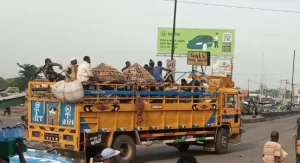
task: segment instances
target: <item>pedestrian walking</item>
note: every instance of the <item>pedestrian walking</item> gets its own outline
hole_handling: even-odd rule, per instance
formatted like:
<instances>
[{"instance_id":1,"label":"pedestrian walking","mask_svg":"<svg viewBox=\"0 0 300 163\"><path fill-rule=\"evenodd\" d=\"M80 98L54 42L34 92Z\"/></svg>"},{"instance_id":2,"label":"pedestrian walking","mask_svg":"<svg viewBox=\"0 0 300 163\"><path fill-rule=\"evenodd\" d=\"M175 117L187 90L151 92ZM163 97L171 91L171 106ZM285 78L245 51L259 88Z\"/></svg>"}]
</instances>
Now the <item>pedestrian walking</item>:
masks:
<instances>
[{"instance_id":1,"label":"pedestrian walking","mask_svg":"<svg viewBox=\"0 0 300 163\"><path fill-rule=\"evenodd\" d=\"M273 131L272 133L271 131L271 137L270 135L271 140L265 143L263 150L263 159L264 163L280 163L286 158L287 154L284 150L282 150L281 144L277 141L279 141L279 133L277 131Z\"/></svg>"}]
</instances>

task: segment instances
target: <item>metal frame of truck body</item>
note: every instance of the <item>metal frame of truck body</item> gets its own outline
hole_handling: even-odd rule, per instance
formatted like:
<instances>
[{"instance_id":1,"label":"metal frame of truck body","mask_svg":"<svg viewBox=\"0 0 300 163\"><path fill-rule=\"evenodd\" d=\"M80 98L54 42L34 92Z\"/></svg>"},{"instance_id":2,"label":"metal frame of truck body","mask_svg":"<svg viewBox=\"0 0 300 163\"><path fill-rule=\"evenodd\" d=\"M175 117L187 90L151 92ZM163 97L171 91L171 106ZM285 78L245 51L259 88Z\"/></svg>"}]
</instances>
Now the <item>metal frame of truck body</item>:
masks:
<instances>
[{"instance_id":1,"label":"metal frame of truck body","mask_svg":"<svg viewBox=\"0 0 300 163\"><path fill-rule=\"evenodd\" d=\"M132 85L111 85L115 89L105 90L101 89L102 84L94 85L95 90L85 90L85 102L77 104L69 104L60 102L56 98L46 97L42 94L39 98L31 93L43 90L48 91L48 86L54 83L44 82L30 82L28 87L29 99L28 109L29 123L29 140L52 144L57 147L61 151L63 155L72 155L82 161L93 157L100 152L105 147L112 147L119 150L121 141L127 142L131 149L131 153L124 157L122 161L127 162L133 158L135 154L135 145L149 145L162 143L173 146L180 150L187 150L190 145L202 145L208 150L215 150L219 153L227 153L227 143L239 144L241 140L241 111L239 93L236 89L224 88L220 89L212 88L213 92L179 92L183 87L177 86L176 91L156 91L142 90L138 92L146 102L144 112L144 120L140 126L136 125L137 117L134 103L136 91L121 91L116 89L119 86L135 87ZM47 110L54 102L57 109L57 125L45 124L45 119ZM71 110L74 110L74 124L70 126L63 126L62 118L63 110L66 106L70 106ZM34 116L33 111L36 107L37 101L42 109L44 119L42 123L33 122ZM227 103L229 97L237 101L235 106L228 107ZM226 137L224 150L221 148L223 139L224 135ZM46 87L32 88L33 85L42 85L43 83ZM107 97L104 95L118 95L117 103L115 97ZM129 97L118 97L127 94ZM104 100L106 104L98 104ZM151 103L154 99L159 102ZM162 95L157 97L152 97L156 95ZM196 95L201 97L194 98ZM185 103L181 101L186 99Z\"/></svg>"}]
</instances>

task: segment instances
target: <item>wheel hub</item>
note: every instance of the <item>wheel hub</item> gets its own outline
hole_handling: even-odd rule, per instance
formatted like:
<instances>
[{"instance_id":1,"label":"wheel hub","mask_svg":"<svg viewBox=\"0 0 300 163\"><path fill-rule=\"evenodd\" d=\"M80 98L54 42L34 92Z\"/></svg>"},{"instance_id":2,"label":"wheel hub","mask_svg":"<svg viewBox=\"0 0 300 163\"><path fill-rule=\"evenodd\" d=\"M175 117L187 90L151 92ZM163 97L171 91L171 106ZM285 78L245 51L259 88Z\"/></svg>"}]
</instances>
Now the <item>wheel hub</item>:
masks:
<instances>
[{"instance_id":1,"label":"wheel hub","mask_svg":"<svg viewBox=\"0 0 300 163\"><path fill-rule=\"evenodd\" d=\"M227 145L227 137L226 136L222 136L221 143L221 144L224 149Z\"/></svg>"},{"instance_id":2,"label":"wheel hub","mask_svg":"<svg viewBox=\"0 0 300 163\"><path fill-rule=\"evenodd\" d=\"M119 152L120 150L120 157L123 159L128 159L130 156L132 152L132 149L130 145L126 143L123 143L120 147Z\"/></svg>"}]
</instances>

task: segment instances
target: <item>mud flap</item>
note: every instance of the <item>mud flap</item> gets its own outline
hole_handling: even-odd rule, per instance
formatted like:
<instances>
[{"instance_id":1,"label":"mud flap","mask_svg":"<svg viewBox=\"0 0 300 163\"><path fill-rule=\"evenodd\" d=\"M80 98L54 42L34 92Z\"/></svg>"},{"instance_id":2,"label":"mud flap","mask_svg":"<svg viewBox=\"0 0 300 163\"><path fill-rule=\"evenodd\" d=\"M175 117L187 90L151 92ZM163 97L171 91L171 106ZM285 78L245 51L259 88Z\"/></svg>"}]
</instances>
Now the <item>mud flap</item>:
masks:
<instances>
[{"instance_id":1,"label":"mud flap","mask_svg":"<svg viewBox=\"0 0 300 163\"><path fill-rule=\"evenodd\" d=\"M215 144L214 140L210 141L204 141L203 144L204 142L203 146L203 150L206 151L212 152L215 151Z\"/></svg>"},{"instance_id":2,"label":"mud flap","mask_svg":"<svg viewBox=\"0 0 300 163\"><path fill-rule=\"evenodd\" d=\"M236 135L232 135L229 139L229 143L231 143L233 145L237 145L241 144L241 142L242 134L238 134Z\"/></svg>"}]
</instances>

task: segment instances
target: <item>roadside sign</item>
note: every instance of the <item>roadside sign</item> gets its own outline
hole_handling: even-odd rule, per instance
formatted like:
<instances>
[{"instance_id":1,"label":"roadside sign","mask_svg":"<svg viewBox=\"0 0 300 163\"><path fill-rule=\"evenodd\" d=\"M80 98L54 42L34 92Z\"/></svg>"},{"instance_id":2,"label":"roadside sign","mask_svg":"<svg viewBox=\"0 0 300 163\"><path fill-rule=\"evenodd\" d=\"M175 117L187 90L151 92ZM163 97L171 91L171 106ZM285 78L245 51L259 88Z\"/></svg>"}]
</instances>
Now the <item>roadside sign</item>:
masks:
<instances>
[{"instance_id":1,"label":"roadside sign","mask_svg":"<svg viewBox=\"0 0 300 163\"><path fill-rule=\"evenodd\" d=\"M176 64L176 60L174 60L168 59L167 62L167 68L168 68L172 70L174 79L175 79L175 72Z\"/></svg>"},{"instance_id":2,"label":"roadside sign","mask_svg":"<svg viewBox=\"0 0 300 163\"><path fill-rule=\"evenodd\" d=\"M188 51L187 58L187 63L188 65L205 66L210 66L210 52L202 51Z\"/></svg>"}]
</instances>

